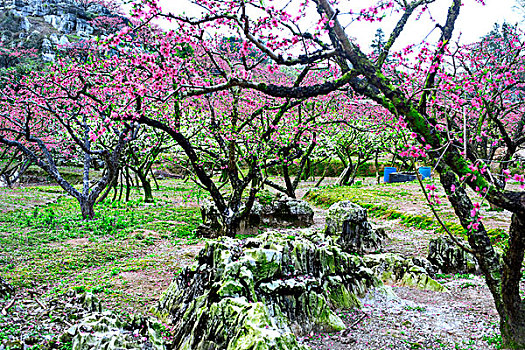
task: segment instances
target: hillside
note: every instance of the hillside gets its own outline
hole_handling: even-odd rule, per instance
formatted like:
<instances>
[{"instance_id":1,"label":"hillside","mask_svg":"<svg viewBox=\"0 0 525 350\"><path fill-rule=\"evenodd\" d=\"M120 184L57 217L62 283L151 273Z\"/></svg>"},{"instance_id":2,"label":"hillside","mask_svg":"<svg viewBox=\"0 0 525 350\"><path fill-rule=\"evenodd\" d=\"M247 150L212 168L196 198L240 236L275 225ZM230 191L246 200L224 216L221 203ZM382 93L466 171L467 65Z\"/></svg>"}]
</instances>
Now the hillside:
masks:
<instances>
[{"instance_id":1,"label":"hillside","mask_svg":"<svg viewBox=\"0 0 525 350\"><path fill-rule=\"evenodd\" d=\"M35 49L39 52L39 56L45 61L53 61L55 57L57 48L63 45L105 35L111 26L104 26L105 23L118 21L122 23L124 19L117 14L112 12L102 5L95 1L49 0L0 0L0 40L5 47L16 48Z\"/></svg>"}]
</instances>

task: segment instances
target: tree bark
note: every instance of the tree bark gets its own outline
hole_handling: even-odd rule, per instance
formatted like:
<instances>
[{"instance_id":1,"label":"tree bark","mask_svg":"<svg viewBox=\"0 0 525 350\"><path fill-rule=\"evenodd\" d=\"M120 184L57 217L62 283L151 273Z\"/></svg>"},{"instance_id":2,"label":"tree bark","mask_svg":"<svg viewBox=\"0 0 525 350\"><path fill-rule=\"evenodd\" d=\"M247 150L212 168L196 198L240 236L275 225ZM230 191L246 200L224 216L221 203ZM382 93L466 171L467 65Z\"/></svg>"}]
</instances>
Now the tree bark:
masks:
<instances>
[{"instance_id":1,"label":"tree bark","mask_svg":"<svg viewBox=\"0 0 525 350\"><path fill-rule=\"evenodd\" d=\"M145 203L151 203L154 201L152 191L151 182L147 179L147 175L142 175L144 174L137 173L138 177L141 182L144 192L144 199Z\"/></svg>"},{"instance_id":2,"label":"tree bark","mask_svg":"<svg viewBox=\"0 0 525 350\"><path fill-rule=\"evenodd\" d=\"M350 164L350 165L344 168L337 181L337 185L340 186L346 186L351 184L350 181L351 176L353 168L352 164Z\"/></svg>"},{"instance_id":3,"label":"tree bark","mask_svg":"<svg viewBox=\"0 0 525 350\"><path fill-rule=\"evenodd\" d=\"M504 262L502 280L501 294L504 307L504 314L500 313L501 319L500 328L504 344L511 349L525 349L525 302L520 295L520 281L522 276L521 271L524 257L525 247L525 217L513 213L511 225L509 231L509 246L503 258Z\"/></svg>"},{"instance_id":4,"label":"tree bark","mask_svg":"<svg viewBox=\"0 0 525 350\"><path fill-rule=\"evenodd\" d=\"M95 215L94 208L94 201L91 201L79 199L79 202L83 220L93 220Z\"/></svg>"}]
</instances>

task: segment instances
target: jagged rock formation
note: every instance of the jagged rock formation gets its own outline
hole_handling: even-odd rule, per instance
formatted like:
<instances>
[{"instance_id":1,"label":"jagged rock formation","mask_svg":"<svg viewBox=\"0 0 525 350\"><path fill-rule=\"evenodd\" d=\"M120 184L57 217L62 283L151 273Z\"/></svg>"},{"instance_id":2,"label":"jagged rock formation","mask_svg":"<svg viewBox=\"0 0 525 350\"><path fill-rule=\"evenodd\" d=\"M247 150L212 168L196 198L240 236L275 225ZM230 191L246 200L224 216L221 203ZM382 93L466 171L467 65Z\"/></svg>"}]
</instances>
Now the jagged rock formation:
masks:
<instances>
[{"instance_id":1,"label":"jagged rock formation","mask_svg":"<svg viewBox=\"0 0 525 350\"><path fill-rule=\"evenodd\" d=\"M427 259L443 273L463 273L467 272L471 273L476 271L478 269L477 262L474 256L458 247L449 237L441 236L430 240L429 245L429 253ZM470 248L467 242L463 242L465 246Z\"/></svg>"},{"instance_id":2,"label":"jagged rock formation","mask_svg":"<svg viewBox=\"0 0 525 350\"><path fill-rule=\"evenodd\" d=\"M403 258L394 254L383 254L358 256L345 252L335 243L335 239L310 229L296 229L277 232L267 232L255 238L239 240L224 237L216 241L209 241L199 255L197 263L192 267L186 268L168 288L154 311L162 321L173 324L171 342L166 345L167 349L303 349L302 345L297 343L296 336L319 330L336 331L346 327L334 310L361 306L359 298L372 288L382 286L381 278L387 282L439 291L445 289L427 274L425 267L430 267L430 263Z\"/></svg>"},{"instance_id":3,"label":"jagged rock formation","mask_svg":"<svg viewBox=\"0 0 525 350\"><path fill-rule=\"evenodd\" d=\"M44 60L54 60L57 49L72 42L77 42L91 38L95 35L102 35L106 34L104 30L93 23L93 19L103 16L122 18L115 14L111 13L107 8L93 1L53 0L0 0L0 40L3 44L13 47L36 48Z\"/></svg>"},{"instance_id":4,"label":"jagged rock formation","mask_svg":"<svg viewBox=\"0 0 525 350\"><path fill-rule=\"evenodd\" d=\"M260 236L242 241L224 237L216 241L209 241L199 255L197 264L191 268L186 268L170 286L159 302L156 312L162 321L174 323L173 341L167 348L175 349L303 349L294 336L320 329L335 331L343 329L345 325L333 309L338 308L348 308L359 305L358 296L362 296L370 287L382 284L364 264L361 258L344 252L322 235L310 229L282 232L268 232Z\"/></svg>"},{"instance_id":5,"label":"jagged rock formation","mask_svg":"<svg viewBox=\"0 0 525 350\"><path fill-rule=\"evenodd\" d=\"M263 203L255 202L248 217L242 220L239 226L239 232L246 233L256 233L262 225L273 227L308 227L312 225L314 213L312 208L306 201L295 199L288 197L277 197L269 203ZM207 200L202 203L201 208L202 224L197 230L199 235L205 236L216 237L223 231L219 213L213 202Z\"/></svg>"},{"instance_id":6,"label":"jagged rock formation","mask_svg":"<svg viewBox=\"0 0 525 350\"><path fill-rule=\"evenodd\" d=\"M370 254L363 257L364 264L373 271L374 275L381 279L385 283L389 283L404 286L413 287L425 290L440 291L444 291L447 289L438 282L431 278L434 269L429 261L423 258L405 258L397 254L389 253L383 254Z\"/></svg>"},{"instance_id":7,"label":"jagged rock formation","mask_svg":"<svg viewBox=\"0 0 525 350\"><path fill-rule=\"evenodd\" d=\"M366 209L349 201L340 201L330 206L326 219L326 224L325 231L327 235L338 236L339 238L338 242L346 251L360 254L371 253L381 251L382 241L386 236L384 229L376 229L368 222Z\"/></svg>"}]
</instances>

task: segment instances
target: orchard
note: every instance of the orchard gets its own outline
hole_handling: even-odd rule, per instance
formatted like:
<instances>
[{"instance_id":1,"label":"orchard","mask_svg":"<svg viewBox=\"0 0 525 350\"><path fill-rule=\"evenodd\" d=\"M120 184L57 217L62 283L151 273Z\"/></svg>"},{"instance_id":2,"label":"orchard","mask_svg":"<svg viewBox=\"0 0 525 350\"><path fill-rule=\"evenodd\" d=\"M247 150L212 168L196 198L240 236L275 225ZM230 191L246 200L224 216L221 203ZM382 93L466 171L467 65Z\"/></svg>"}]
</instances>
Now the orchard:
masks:
<instances>
[{"instance_id":1,"label":"orchard","mask_svg":"<svg viewBox=\"0 0 525 350\"><path fill-rule=\"evenodd\" d=\"M143 0L125 4L91 1L71 2L79 18L75 24L88 23L94 35L61 39L52 60L41 60L39 51L13 39L0 41L0 183L2 196L0 212L0 283L0 349L36 348L77 349L130 348L183 349L341 349L418 348L525 349L525 37L519 23L499 25L468 43L457 30L471 10L485 7L482 0L369 1L366 6L343 1L188 0L178 11L161 0ZM32 21L14 9L13 21ZM417 310L425 325L416 327L413 315ZM450 305L452 296L462 305L476 305L459 309ZM427 36L414 35L414 27ZM41 321L46 311L51 321Z\"/></svg>"}]
</instances>

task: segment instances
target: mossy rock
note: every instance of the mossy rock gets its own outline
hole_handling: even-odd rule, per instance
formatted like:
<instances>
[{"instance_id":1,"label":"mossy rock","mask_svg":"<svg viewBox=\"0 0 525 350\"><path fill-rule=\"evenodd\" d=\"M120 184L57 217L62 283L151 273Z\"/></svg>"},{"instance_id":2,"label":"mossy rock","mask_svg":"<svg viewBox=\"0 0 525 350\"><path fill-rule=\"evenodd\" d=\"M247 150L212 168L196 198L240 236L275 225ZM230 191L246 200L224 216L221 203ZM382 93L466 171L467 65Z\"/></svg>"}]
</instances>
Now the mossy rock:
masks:
<instances>
[{"instance_id":1,"label":"mossy rock","mask_svg":"<svg viewBox=\"0 0 525 350\"><path fill-rule=\"evenodd\" d=\"M447 290L445 287L431 277L431 273L432 265L426 259L412 258L406 258L397 254L389 253L383 254L375 254L365 255L363 259L366 265L385 283L392 283L398 285L417 288L421 289L441 292Z\"/></svg>"},{"instance_id":2,"label":"mossy rock","mask_svg":"<svg viewBox=\"0 0 525 350\"><path fill-rule=\"evenodd\" d=\"M71 339L72 350L92 350L115 349L142 349L147 348L157 350L165 350L158 324L152 326L153 321L146 320L142 319L138 324L125 320L109 311L101 313L94 313L83 319L77 324L71 327L62 337L62 341Z\"/></svg>"},{"instance_id":3,"label":"mossy rock","mask_svg":"<svg viewBox=\"0 0 525 350\"><path fill-rule=\"evenodd\" d=\"M174 325L173 343L168 345L168 349L303 349L295 337L314 331L340 331L345 327L343 322L333 310L360 306L358 297L363 296L369 288L382 285L360 258L344 252L331 239L313 230L306 229L280 232L268 232L257 237L244 240L237 240L225 237L207 242L205 248L199 253L196 265L186 268L169 287L153 311L164 321Z\"/></svg>"},{"instance_id":4,"label":"mossy rock","mask_svg":"<svg viewBox=\"0 0 525 350\"><path fill-rule=\"evenodd\" d=\"M427 259L444 273L472 273L478 271L478 265L475 257L471 254L463 250L451 239L445 236L441 236L430 240L429 245L429 253ZM462 244L470 249L470 245L464 240Z\"/></svg>"}]
</instances>

